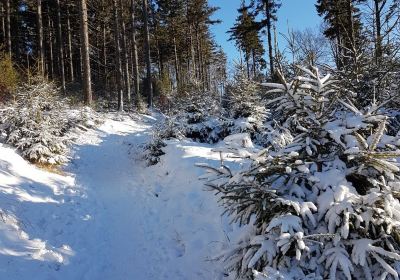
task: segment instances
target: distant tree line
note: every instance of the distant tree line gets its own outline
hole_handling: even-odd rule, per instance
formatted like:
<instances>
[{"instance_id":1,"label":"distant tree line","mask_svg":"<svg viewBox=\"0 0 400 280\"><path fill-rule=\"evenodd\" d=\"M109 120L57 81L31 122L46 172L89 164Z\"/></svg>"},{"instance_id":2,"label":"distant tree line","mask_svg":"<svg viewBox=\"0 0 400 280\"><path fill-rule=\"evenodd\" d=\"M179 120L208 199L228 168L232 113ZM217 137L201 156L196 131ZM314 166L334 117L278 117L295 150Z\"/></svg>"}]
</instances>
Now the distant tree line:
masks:
<instances>
[{"instance_id":1,"label":"distant tree line","mask_svg":"<svg viewBox=\"0 0 400 280\"><path fill-rule=\"evenodd\" d=\"M396 0L318 0L315 5L317 13L323 18L323 23L319 29L308 29L301 31L291 29L289 19L287 32L278 35L275 27L278 20L277 14L282 5L290 5L290 1L274 0L243 0L238 10L238 16L234 25L229 32L236 45L241 52L247 67L248 76L260 79L276 79L275 71L278 67L282 71L296 72L295 64L310 65L327 67L342 73L347 77L352 87L359 90L361 85L357 82L368 80L375 81L378 89L386 84L388 75L398 72L399 64L400 32L400 1ZM278 46L277 36L284 36L286 43L284 48Z\"/></svg>"},{"instance_id":2,"label":"distant tree line","mask_svg":"<svg viewBox=\"0 0 400 280\"><path fill-rule=\"evenodd\" d=\"M154 93L158 100L165 101L169 94L182 95L193 83L204 91L220 89L218 81L225 79L226 57L221 48L217 46L211 35L210 26L220 21L211 19L217 8L209 6L207 0L80 0L73 1L60 0L1 0L0 5L0 43L3 51L11 58L13 63L25 76L39 74L49 79L58 81L63 91L84 90L86 103L91 104L93 97L117 98L119 111L124 109L124 101L139 106L141 99L146 98L148 106L152 106Z\"/></svg>"}]
</instances>

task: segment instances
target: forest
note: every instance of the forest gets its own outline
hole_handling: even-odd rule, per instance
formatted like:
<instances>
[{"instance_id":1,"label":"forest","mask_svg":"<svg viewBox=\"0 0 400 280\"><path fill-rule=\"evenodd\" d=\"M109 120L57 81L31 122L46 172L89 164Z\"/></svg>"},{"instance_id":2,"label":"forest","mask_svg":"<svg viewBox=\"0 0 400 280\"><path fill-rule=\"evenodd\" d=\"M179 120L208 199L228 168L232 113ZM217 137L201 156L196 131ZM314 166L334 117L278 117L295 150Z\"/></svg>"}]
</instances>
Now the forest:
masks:
<instances>
[{"instance_id":1,"label":"forest","mask_svg":"<svg viewBox=\"0 0 400 280\"><path fill-rule=\"evenodd\" d=\"M252 279L257 280L350 279L400 279L400 0L231 0L0 0L0 267L0 279L120 280L135 279ZM312 17L315 25L307 26L305 17ZM221 26L230 26L221 33Z\"/></svg>"}]
</instances>

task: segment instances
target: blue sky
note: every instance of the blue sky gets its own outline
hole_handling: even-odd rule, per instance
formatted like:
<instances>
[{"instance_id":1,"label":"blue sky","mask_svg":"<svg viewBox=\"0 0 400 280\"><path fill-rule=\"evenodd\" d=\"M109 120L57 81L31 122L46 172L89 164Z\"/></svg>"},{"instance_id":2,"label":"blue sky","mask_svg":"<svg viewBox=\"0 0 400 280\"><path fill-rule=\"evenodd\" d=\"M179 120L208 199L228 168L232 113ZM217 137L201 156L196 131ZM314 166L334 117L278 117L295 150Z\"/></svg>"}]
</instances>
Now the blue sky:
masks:
<instances>
[{"instance_id":1,"label":"blue sky","mask_svg":"<svg viewBox=\"0 0 400 280\"><path fill-rule=\"evenodd\" d=\"M316 2L315 0L284 0L278 14L277 32L287 34L288 28L296 30L301 30L307 28L314 28L320 25L321 19L318 15L314 6ZM209 0L210 5L220 7L214 17L223 21L222 23L212 27L212 30L215 36L217 43L222 46L222 47L227 54L230 62L238 58L239 54L234 45L234 42L228 42L229 34L226 33L233 25L238 14L237 10L240 6L241 0ZM278 42L281 48L285 46L285 41L282 36L278 35Z\"/></svg>"}]
</instances>

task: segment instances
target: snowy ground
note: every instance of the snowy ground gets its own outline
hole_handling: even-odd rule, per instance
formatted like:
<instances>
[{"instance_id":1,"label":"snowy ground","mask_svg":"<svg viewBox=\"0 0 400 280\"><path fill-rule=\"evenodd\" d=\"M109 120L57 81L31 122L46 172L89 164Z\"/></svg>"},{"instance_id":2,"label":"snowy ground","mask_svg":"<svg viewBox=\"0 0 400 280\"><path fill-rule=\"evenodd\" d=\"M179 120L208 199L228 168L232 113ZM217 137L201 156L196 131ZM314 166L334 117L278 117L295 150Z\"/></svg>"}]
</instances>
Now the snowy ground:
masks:
<instances>
[{"instance_id":1,"label":"snowy ground","mask_svg":"<svg viewBox=\"0 0 400 280\"><path fill-rule=\"evenodd\" d=\"M41 170L29 164L8 147L0 145L0 203L2 222L0 220L0 279L87 279L94 280L111 279L115 280L136 279L222 279L219 263L209 261L213 256L217 255L233 230L220 215L221 211L212 193L206 192L197 178L203 171L192 166L197 162L218 163L218 154L211 152L210 146L172 140L166 148L166 155L158 165L148 168L141 159L141 146L150 136L152 118L133 119L124 117L119 121L109 119L96 131L89 131L76 142L73 159L65 169L65 174L59 175Z\"/></svg>"}]
</instances>

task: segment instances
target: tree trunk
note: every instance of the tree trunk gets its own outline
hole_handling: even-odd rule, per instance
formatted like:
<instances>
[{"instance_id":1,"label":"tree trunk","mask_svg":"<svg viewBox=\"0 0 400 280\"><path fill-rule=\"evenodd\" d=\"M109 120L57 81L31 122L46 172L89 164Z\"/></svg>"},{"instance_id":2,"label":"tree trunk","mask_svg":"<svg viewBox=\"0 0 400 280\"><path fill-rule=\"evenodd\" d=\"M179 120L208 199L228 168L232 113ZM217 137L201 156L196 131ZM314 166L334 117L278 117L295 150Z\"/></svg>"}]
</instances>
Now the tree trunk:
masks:
<instances>
[{"instance_id":1,"label":"tree trunk","mask_svg":"<svg viewBox=\"0 0 400 280\"><path fill-rule=\"evenodd\" d=\"M29 53L27 52L26 56L27 66L27 73L28 83L30 86L31 82L30 84L31 78L30 63Z\"/></svg>"},{"instance_id":2,"label":"tree trunk","mask_svg":"<svg viewBox=\"0 0 400 280\"><path fill-rule=\"evenodd\" d=\"M203 80L202 73L203 64L202 63L202 54L200 41L198 28L195 28L196 42L197 54L197 58L198 60L196 64L197 66L197 74L196 76L199 81L201 81Z\"/></svg>"},{"instance_id":3,"label":"tree trunk","mask_svg":"<svg viewBox=\"0 0 400 280\"><path fill-rule=\"evenodd\" d=\"M138 107L140 103L139 80L139 73L138 58L138 54L136 38L136 31L135 8L135 0L131 0L131 12L132 38L133 58L133 79L135 98L135 102L137 107Z\"/></svg>"},{"instance_id":4,"label":"tree trunk","mask_svg":"<svg viewBox=\"0 0 400 280\"><path fill-rule=\"evenodd\" d=\"M126 39L126 29L124 21L122 15L122 11L123 7L122 0L119 0L119 16L121 23L122 30L121 34L122 58L124 77L125 81L124 80L125 86L125 93L127 97L128 103L132 102L131 101L131 92L130 83L129 64L128 55Z\"/></svg>"},{"instance_id":5,"label":"tree trunk","mask_svg":"<svg viewBox=\"0 0 400 280\"><path fill-rule=\"evenodd\" d=\"M206 74L205 63L203 47L203 42L201 36L199 39L199 61L200 79L202 86L202 90L205 91L206 87L206 83L207 79Z\"/></svg>"},{"instance_id":6,"label":"tree trunk","mask_svg":"<svg viewBox=\"0 0 400 280\"><path fill-rule=\"evenodd\" d=\"M69 66L69 70L70 78L71 82L74 82L75 79L74 74L73 58L72 43L72 33L70 21L69 7L67 3L67 11L66 9L67 15L67 23L68 41L68 48Z\"/></svg>"},{"instance_id":7,"label":"tree trunk","mask_svg":"<svg viewBox=\"0 0 400 280\"><path fill-rule=\"evenodd\" d=\"M250 79L250 67L249 60L249 56L246 50L245 52L245 57L247 74L247 78Z\"/></svg>"},{"instance_id":8,"label":"tree trunk","mask_svg":"<svg viewBox=\"0 0 400 280\"><path fill-rule=\"evenodd\" d=\"M52 80L54 77L54 62L53 43L53 26L50 13L49 4L47 6L47 12L48 16L47 18L48 38L49 51L48 60L49 58L48 65L48 71Z\"/></svg>"},{"instance_id":9,"label":"tree trunk","mask_svg":"<svg viewBox=\"0 0 400 280\"><path fill-rule=\"evenodd\" d=\"M349 25L349 29L348 33L350 37L349 39L350 41L350 46L347 47L353 52L349 55L353 58L353 64L356 75L358 72L358 63L357 46L355 30L353 14L353 7L352 0L348 0L347 3L347 14Z\"/></svg>"},{"instance_id":10,"label":"tree trunk","mask_svg":"<svg viewBox=\"0 0 400 280\"><path fill-rule=\"evenodd\" d=\"M338 4L336 1L335 5L334 14L334 25L336 26L335 31L335 36L337 41L336 44L337 52L336 61L336 65L339 70L341 70L343 67L343 63L342 59L344 55L343 50L344 49L342 43L342 35L339 28L341 25L339 21L339 11Z\"/></svg>"},{"instance_id":11,"label":"tree trunk","mask_svg":"<svg viewBox=\"0 0 400 280\"><path fill-rule=\"evenodd\" d=\"M62 30L61 17L61 13L60 0L56 0L57 16L57 43L58 47L59 69L59 73L63 92L65 92L66 87L65 80L64 51L63 43Z\"/></svg>"},{"instance_id":12,"label":"tree trunk","mask_svg":"<svg viewBox=\"0 0 400 280\"><path fill-rule=\"evenodd\" d=\"M177 50L176 39L174 36L173 40L174 46L174 62L175 70L176 80L178 91L180 87L180 79L179 66Z\"/></svg>"},{"instance_id":13,"label":"tree trunk","mask_svg":"<svg viewBox=\"0 0 400 280\"><path fill-rule=\"evenodd\" d=\"M83 89L86 100L86 104L89 105L92 103L91 75L90 61L89 38L88 24L87 5L86 0L80 0L80 11L81 19L80 23L81 27L81 48L83 67Z\"/></svg>"},{"instance_id":14,"label":"tree trunk","mask_svg":"<svg viewBox=\"0 0 400 280\"><path fill-rule=\"evenodd\" d=\"M10 57L12 57L12 50L11 31L11 11L10 0L5 0L6 24L6 49Z\"/></svg>"},{"instance_id":15,"label":"tree trunk","mask_svg":"<svg viewBox=\"0 0 400 280\"><path fill-rule=\"evenodd\" d=\"M123 101L122 80L122 70L121 55L120 34L119 9L118 5L117 0L113 0L114 17L114 21L115 43L115 48L116 56L115 54L116 63L115 61L116 69L116 82L118 98L118 109L119 111L123 111Z\"/></svg>"},{"instance_id":16,"label":"tree trunk","mask_svg":"<svg viewBox=\"0 0 400 280\"><path fill-rule=\"evenodd\" d=\"M252 54L252 66L253 76L253 80L257 79L256 78L256 69L257 65L256 67L255 51L254 49L251 50Z\"/></svg>"},{"instance_id":17,"label":"tree trunk","mask_svg":"<svg viewBox=\"0 0 400 280\"><path fill-rule=\"evenodd\" d=\"M105 88L107 88L108 73L107 72L107 49L106 42L107 36L106 27L106 23L104 20L102 28L103 33L102 52L102 56L103 74L103 80Z\"/></svg>"},{"instance_id":18,"label":"tree trunk","mask_svg":"<svg viewBox=\"0 0 400 280\"><path fill-rule=\"evenodd\" d=\"M20 11L18 5L18 1L11 1L11 7L10 14L11 12L10 18L12 34L10 33L11 42L13 54L13 60L18 63L22 62L20 50L21 51L20 45L21 37L21 33L20 16L21 16ZM25 56L25 53L22 55Z\"/></svg>"},{"instance_id":19,"label":"tree trunk","mask_svg":"<svg viewBox=\"0 0 400 280\"><path fill-rule=\"evenodd\" d=\"M162 53L159 42L158 38L156 41L156 46L158 62L158 67L159 79L161 80L163 76L164 70L163 56ZM155 31L156 33L158 32L156 31Z\"/></svg>"},{"instance_id":20,"label":"tree trunk","mask_svg":"<svg viewBox=\"0 0 400 280\"><path fill-rule=\"evenodd\" d=\"M380 1L378 0L374 0L375 14L376 34L375 51L376 58L376 62L378 65L382 56L382 38L381 31L382 33L381 18L381 8L379 4Z\"/></svg>"},{"instance_id":21,"label":"tree trunk","mask_svg":"<svg viewBox=\"0 0 400 280\"><path fill-rule=\"evenodd\" d=\"M194 45L193 40L192 27L190 24L189 28L190 40L190 52L191 62L192 66L190 72L191 70L191 78L195 77L196 75L196 59Z\"/></svg>"},{"instance_id":22,"label":"tree trunk","mask_svg":"<svg viewBox=\"0 0 400 280\"><path fill-rule=\"evenodd\" d=\"M152 80L151 67L150 46L150 38L148 22L149 17L148 16L148 4L147 0L143 0L143 7L144 23L145 39L144 37L145 49L146 73L146 85L147 95L148 107L152 109L153 103L153 97Z\"/></svg>"},{"instance_id":23,"label":"tree trunk","mask_svg":"<svg viewBox=\"0 0 400 280\"><path fill-rule=\"evenodd\" d=\"M274 59L273 55L272 36L271 32L272 26L272 21L270 7L270 0L267 0L267 3L265 7L266 11L266 17L267 33L268 51L269 55L270 71L270 77L273 77L274 73Z\"/></svg>"},{"instance_id":24,"label":"tree trunk","mask_svg":"<svg viewBox=\"0 0 400 280\"><path fill-rule=\"evenodd\" d=\"M4 4L2 3L0 3L1 22L1 42L5 44L6 42L6 32L5 15Z\"/></svg>"},{"instance_id":25,"label":"tree trunk","mask_svg":"<svg viewBox=\"0 0 400 280\"><path fill-rule=\"evenodd\" d=\"M43 36L43 28L42 9L42 0L37 0L37 20L38 44L38 65L39 71L42 76L44 75L44 55Z\"/></svg>"}]
</instances>

